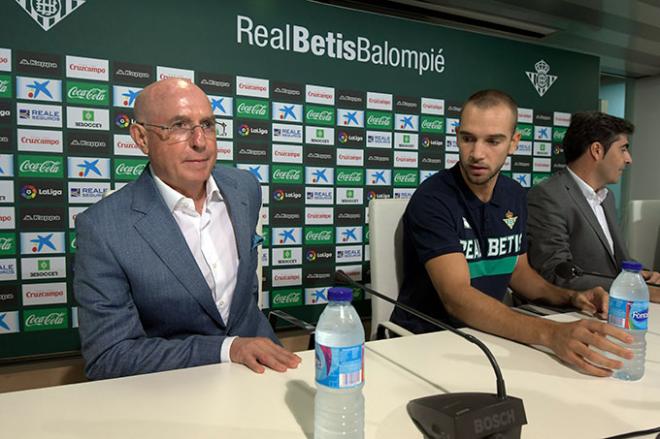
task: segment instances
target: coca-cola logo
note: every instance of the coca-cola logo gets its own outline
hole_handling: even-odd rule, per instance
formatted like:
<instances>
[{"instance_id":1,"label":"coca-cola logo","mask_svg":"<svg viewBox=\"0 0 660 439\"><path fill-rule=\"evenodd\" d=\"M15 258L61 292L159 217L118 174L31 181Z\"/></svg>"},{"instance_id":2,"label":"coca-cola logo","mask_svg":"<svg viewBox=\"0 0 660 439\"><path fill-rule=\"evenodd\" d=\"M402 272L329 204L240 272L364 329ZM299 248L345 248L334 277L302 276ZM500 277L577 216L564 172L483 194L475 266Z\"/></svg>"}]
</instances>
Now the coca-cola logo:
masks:
<instances>
[{"instance_id":1,"label":"coca-cola logo","mask_svg":"<svg viewBox=\"0 0 660 439\"><path fill-rule=\"evenodd\" d=\"M123 176L139 176L144 170L146 166L146 163L139 164L135 165L129 165L124 163L120 163L116 169L116 174Z\"/></svg>"},{"instance_id":2,"label":"coca-cola logo","mask_svg":"<svg viewBox=\"0 0 660 439\"><path fill-rule=\"evenodd\" d=\"M272 304L277 305L296 304L300 302L301 298L301 293L296 291L292 291L287 294L281 294L275 295L272 299Z\"/></svg>"},{"instance_id":3,"label":"coca-cola logo","mask_svg":"<svg viewBox=\"0 0 660 439\"><path fill-rule=\"evenodd\" d=\"M26 161L22 162L19 168L21 172L31 172L43 174L54 174L59 173L60 169L60 163L56 161L50 160L46 160L42 162L33 162L29 160L24 160Z\"/></svg>"},{"instance_id":4,"label":"coca-cola logo","mask_svg":"<svg viewBox=\"0 0 660 439\"><path fill-rule=\"evenodd\" d=\"M64 312L54 312L46 315L38 316L33 314L28 317L25 321L25 327L46 326L55 326L64 324L66 316Z\"/></svg>"},{"instance_id":5,"label":"coca-cola logo","mask_svg":"<svg viewBox=\"0 0 660 439\"><path fill-rule=\"evenodd\" d=\"M105 101L107 97L107 93L104 89L96 87L85 89L75 86L68 90L68 97L72 99L77 99L91 101L96 101L101 102Z\"/></svg>"}]
</instances>

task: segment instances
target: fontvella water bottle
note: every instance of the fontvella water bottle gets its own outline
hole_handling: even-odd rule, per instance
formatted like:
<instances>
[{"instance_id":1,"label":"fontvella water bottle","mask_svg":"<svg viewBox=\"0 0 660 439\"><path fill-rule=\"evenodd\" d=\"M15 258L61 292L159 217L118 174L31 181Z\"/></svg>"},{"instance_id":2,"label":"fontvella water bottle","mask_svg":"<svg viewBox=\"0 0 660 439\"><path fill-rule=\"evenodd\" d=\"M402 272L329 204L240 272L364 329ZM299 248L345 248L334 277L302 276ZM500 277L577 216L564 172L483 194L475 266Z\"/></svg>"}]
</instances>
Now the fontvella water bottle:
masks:
<instances>
[{"instance_id":1,"label":"fontvella water bottle","mask_svg":"<svg viewBox=\"0 0 660 439\"><path fill-rule=\"evenodd\" d=\"M351 288L330 288L328 292L328 303L320 317L315 332L316 387L315 406L315 439L360 439L364 437L364 399L362 393L364 382L364 344L365 338L363 326L357 313L351 304L352 292Z\"/></svg>"},{"instance_id":2,"label":"fontvella water bottle","mask_svg":"<svg viewBox=\"0 0 660 439\"><path fill-rule=\"evenodd\" d=\"M633 351L634 357L630 360L623 359L623 367L615 371L613 377L625 380L640 380L644 374L644 369L646 345L645 337L648 325L649 297L648 288L641 275L642 264L634 261L623 261L622 270L612 284L610 290L608 318L609 323L628 332L633 338L633 343L629 345L621 344Z\"/></svg>"}]
</instances>

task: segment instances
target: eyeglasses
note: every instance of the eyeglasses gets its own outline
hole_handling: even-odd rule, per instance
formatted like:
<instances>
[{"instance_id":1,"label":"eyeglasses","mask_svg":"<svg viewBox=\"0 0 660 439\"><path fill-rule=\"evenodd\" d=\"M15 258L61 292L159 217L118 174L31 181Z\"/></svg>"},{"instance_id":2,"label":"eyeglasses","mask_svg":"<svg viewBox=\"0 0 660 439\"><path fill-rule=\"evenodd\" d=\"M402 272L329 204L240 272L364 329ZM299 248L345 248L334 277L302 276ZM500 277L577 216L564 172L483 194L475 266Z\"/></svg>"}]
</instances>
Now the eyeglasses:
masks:
<instances>
[{"instance_id":1,"label":"eyeglasses","mask_svg":"<svg viewBox=\"0 0 660 439\"><path fill-rule=\"evenodd\" d=\"M215 120L210 120L204 121L200 124L195 125L188 122L175 122L169 126L140 122L133 120L132 123L146 127L152 127L162 129L166 134L166 139L172 138L183 141L188 140L192 137L192 135L196 128L201 128L205 136L211 138L216 138L216 124Z\"/></svg>"}]
</instances>

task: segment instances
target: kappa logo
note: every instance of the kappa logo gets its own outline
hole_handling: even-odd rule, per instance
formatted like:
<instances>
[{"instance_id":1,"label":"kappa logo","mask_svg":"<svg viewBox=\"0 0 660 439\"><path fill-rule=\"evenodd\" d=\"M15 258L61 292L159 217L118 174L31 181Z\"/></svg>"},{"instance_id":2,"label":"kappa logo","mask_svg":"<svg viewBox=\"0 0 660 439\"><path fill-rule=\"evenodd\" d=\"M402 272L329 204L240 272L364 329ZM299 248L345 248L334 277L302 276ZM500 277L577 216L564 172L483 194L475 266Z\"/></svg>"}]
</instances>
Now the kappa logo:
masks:
<instances>
[{"instance_id":1,"label":"kappa logo","mask_svg":"<svg viewBox=\"0 0 660 439\"><path fill-rule=\"evenodd\" d=\"M558 78L558 76L549 74L550 68L549 64L543 60L539 60L535 65L536 72L525 71L527 76L536 90L539 96L543 97L544 95L555 82Z\"/></svg>"},{"instance_id":2,"label":"kappa logo","mask_svg":"<svg viewBox=\"0 0 660 439\"><path fill-rule=\"evenodd\" d=\"M46 31L50 29L77 9L87 0L16 0L19 5Z\"/></svg>"},{"instance_id":3,"label":"kappa logo","mask_svg":"<svg viewBox=\"0 0 660 439\"><path fill-rule=\"evenodd\" d=\"M518 217L513 215L515 214L514 213L508 210L505 214L505 218L503 218L504 223L511 229L513 229Z\"/></svg>"}]
</instances>

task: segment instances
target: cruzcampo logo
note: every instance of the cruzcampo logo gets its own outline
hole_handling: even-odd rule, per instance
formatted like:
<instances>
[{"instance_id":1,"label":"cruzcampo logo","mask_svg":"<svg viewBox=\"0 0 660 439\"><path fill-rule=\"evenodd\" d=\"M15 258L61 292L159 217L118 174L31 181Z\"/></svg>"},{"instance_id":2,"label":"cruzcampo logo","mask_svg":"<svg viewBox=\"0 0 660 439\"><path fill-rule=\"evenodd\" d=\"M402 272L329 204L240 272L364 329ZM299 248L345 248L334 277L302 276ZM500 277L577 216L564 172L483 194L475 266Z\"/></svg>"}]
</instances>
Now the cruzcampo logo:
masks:
<instances>
[{"instance_id":1,"label":"cruzcampo logo","mask_svg":"<svg viewBox=\"0 0 660 439\"><path fill-rule=\"evenodd\" d=\"M254 99L236 98L236 117L241 118L246 118L268 120L270 119L270 109L267 101Z\"/></svg>"},{"instance_id":2,"label":"cruzcampo logo","mask_svg":"<svg viewBox=\"0 0 660 439\"><path fill-rule=\"evenodd\" d=\"M551 174L549 173L534 173L532 177L532 185L534 186L550 178Z\"/></svg>"},{"instance_id":3,"label":"cruzcampo logo","mask_svg":"<svg viewBox=\"0 0 660 439\"><path fill-rule=\"evenodd\" d=\"M4 232L6 233L0 233L0 255L12 255L16 254L16 234L9 232L10 233Z\"/></svg>"},{"instance_id":4,"label":"cruzcampo logo","mask_svg":"<svg viewBox=\"0 0 660 439\"><path fill-rule=\"evenodd\" d=\"M13 94L11 76L7 75L0 75L0 98L11 98Z\"/></svg>"},{"instance_id":5,"label":"cruzcampo logo","mask_svg":"<svg viewBox=\"0 0 660 439\"><path fill-rule=\"evenodd\" d=\"M408 169L404 170L401 169L393 171L393 187L416 187L418 184L418 171L415 169Z\"/></svg>"},{"instance_id":6,"label":"cruzcampo logo","mask_svg":"<svg viewBox=\"0 0 660 439\"><path fill-rule=\"evenodd\" d=\"M76 253L76 233L74 232L70 232L69 235L69 239L68 243L69 253Z\"/></svg>"},{"instance_id":7,"label":"cruzcampo logo","mask_svg":"<svg viewBox=\"0 0 660 439\"><path fill-rule=\"evenodd\" d=\"M334 244L334 229L330 226L309 226L304 228L304 245L313 244Z\"/></svg>"},{"instance_id":8,"label":"cruzcampo logo","mask_svg":"<svg viewBox=\"0 0 660 439\"><path fill-rule=\"evenodd\" d=\"M366 129L372 129L391 130L393 126L393 118L392 113L387 112L375 111L368 111L366 115Z\"/></svg>"},{"instance_id":9,"label":"cruzcampo logo","mask_svg":"<svg viewBox=\"0 0 660 439\"><path fill-rule=\"evenodd\" d=\"M320 106L310 105L305 105L305 124L324 125L335 125L335 116L334 109L331 107Z\"/></svg>"},{"instance_id":10,"label":"cruzcampo logo","mask_svg":"<svg viewBox=\"0 0 660 439\"><path fill-rule=\"evenodd\" d=\"M115 180L124 181L130 181L138 178L144 170L149 160L141 159L114 159L114 176Z\"/></svg>"},{"instance_id":11,"label":"cruzcampo logo","mask_svg":"<svg viewBox=\"0 0 660 439\"><path fill-rule=\"evenodd\" d=\"M63 157L59 156L35 155L18 155L19 169L19 176L24 177L63 178L64 174L63 169L64 171Z\"/></svg>"},{"instance_id":12,"label":"cruzcampo logo","mask_svg":"<svg viewBox=\"0 0 660 439\"><path fill-rule=\"evenodd\" d=\"M516 128L516 129L521 135L521 140L525 141L529 141L533 140L534 135L533 131L533 126L528 124L518 124Z\"/></svg>"},{"instance_id":13,"label":"cruzcampo logo","mask_svg":"<svg viewBox=\"0 0 660 439\"><path fill-rule=\"evenodd\" d=\"M105 84L71 81L67 81L66 88L67 86L67 103L72 104L96 105L109 106L109 87Z\"/></svg>"},{"instance_id":14,"label":"cruzcampo logo","mask_svg":"<svg viewBox=\"0 0 660 439\"><path fill-rule=\"evenodd\" d=\"M344 168L337 168L335 172L335 181L336 185L341 186L364 186L364 170L361 168L352 168L346 167Z\"/></svg>"},{"instance_id":15,"label":"cruzcampo logo","mask_svg":"<svg viewBox=\"0 0 660 439\"><path fill-rule=\"evenodd\" d=\"M281 289L276 290L272 290L270 294L270 302L271 308L282 308L287 307L298 306L303 305L303 300L302 291L299 289Z\"/></svg>"},{"instance_id":16,"label":"cruzcampo logo","mask_svg":"<svg viewBox=\"0 0 660 439\"><path fill-rule=\"evenodd\" d=\"M552 137L553 143L562 143L564 139L567 129L566 127L554 127L552 133Z\"/></svg>"},{"instance_id":17,"label":"cruzcampo logo","mask_svg":"<svg viewBox=\"0 0 660 439\"><path fill-rule=\"evenodd\" d=\"M24 310L24 328L25 332L60 329L66 329L68 326L68 312L67 308L48 308L44 309Z\"/></svg>"},{"instance_id":18,"label":"cruzcampo logo","mask_svg":"<svg viewBox=\"0 0 660 439\"><path fill-rule=\"evenodd\" d=\"M272 183L294 184L302 184L304 179L303 172L303 167L295 165L273 165L271 168L272 171L271 180Z\"/></svg>"},{"instance_id":19,"label":"cruzcampo logo","mask_svg":"<svg viewBox=\"0 0 660 439\"><path fill-rule=\"evenodd\" d=\"M420 128L421 132L434 133L439 133L444 134L445 128L445 120L443 117L431 116L422 116L421 121Z\"/></svg>"}]
</instances>

